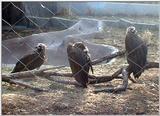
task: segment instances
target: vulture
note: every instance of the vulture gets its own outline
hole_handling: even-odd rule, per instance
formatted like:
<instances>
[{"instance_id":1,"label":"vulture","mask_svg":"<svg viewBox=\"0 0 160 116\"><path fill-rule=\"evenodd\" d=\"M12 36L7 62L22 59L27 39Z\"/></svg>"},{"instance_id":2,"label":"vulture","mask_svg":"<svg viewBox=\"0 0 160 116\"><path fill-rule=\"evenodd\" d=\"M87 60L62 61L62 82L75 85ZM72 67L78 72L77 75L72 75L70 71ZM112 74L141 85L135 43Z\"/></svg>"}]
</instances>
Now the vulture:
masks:
<instances>
[{"instance_id":1,"label":"vulture","mask_svg":"<svg viewBox=\"0 0 160 116\"><path fill-rule=\"evenodd\" d=\"M86 47L88 46L86 46L81 42L77 42L73 45L76 47L82 50L86 55L88 59L88 63L89 61L88 65L89 65L92 72L93 75L93 68L91 62L91 55L89 53L89 49Z\"/></svg>"},{"instance_id":2,"label":"vulture","mask_svg":"<svg viewBox=\"0 0 160 116\"><path fill-rule=\"evenodd\" d=\"M135 27L131 26L127 28L125 42L125 46L127 58L127 61L129 65L128 68L129 76L132 72L134 76L134 78L138 78L142 75L141 74L144 70L144 68L147 62L147 47L146 43L142 40L142 38L137 35L137 31Z\"/></svg>"},{"instance_id":3,"label":"vulture","mask_svg":"<svg viewBox=\"0 0 160 116\"><path fill-rule=\"evenodd\" d=\"M46 45L42 43L38 43L38 44L35 48L37 49L35 50L34 50L32 54L30 54L26 55L19 60L16 64L14 68L11 73L19 72L24 71L32 70L38 68L36 69L40 68L40 66L44 63L46 58L45 57L46 53L45 55Z\"/></svg>"},{"instance_id":4,"label":"vulture","mask_svg":"<svg viewBox=\"0 0 160 116\"><path fill-rule=\"evenodd\" d=\"M69 43L68 47L67 45L67 50L68 58L70 66L73 76L78 83L84 88L87 88L88 78L88 74L90 69L91 69L93 74L93 69L91 64L90 55L87 47L81 42L77 42L73 44Z\"/></svg>"}]
</instances>

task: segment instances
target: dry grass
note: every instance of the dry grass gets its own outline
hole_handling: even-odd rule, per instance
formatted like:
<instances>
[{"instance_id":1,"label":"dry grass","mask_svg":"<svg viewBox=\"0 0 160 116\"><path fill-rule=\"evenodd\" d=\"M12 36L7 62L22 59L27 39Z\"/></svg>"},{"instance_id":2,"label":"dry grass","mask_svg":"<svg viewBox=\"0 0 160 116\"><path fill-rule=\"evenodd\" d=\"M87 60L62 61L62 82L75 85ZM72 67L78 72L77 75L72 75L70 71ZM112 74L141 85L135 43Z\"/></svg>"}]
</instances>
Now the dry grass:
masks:
<instances>
[{"instance_id":1,"label":"dry grass","mask_svg":"<svg viewBox=\"0 0 160 116\"><path fill-rule=\"evenodd\" d=\"M100 93L96 94L92 93L92 90L99 88L109 87L116 86L122 83L121 80L114 80L111 82L100 84L93 85L89 85L87 89L78 88L72 85L66 85L53 82L43 79L38 79L27 82L39 87L47 88L51 90L51 92L44 92L36 93L31 90L19 87L14 85L10 85L2 82L2 110L3 114L15 114L13 115L20 114L59 114L143 114L158 115L159 109L159 90L158 73L158 69L149 69L143 73L141 77L138 79L136 84L129 82L127 91L118 94L110 93ZM104 39L93 39L92 42L107 44L112 45L120 49L124 49L124 42L125 30L121 29L116 29L112 28L108 34L108 37ZM94 66L95 75L111 75L115 71L121 67L127 64L124 58L118 58L111 64L102 64ZM158 61L158 31L156 32L149 30L152 35L151 44L149 47L149 51L148 58L151 61ZM66 72L70 72L69 67L65 67L57 71ZM66 80L74 80L73 78L69 78L55 77L56 78L60 78ZM146 32L146 29L139 34L144 36Z\"/></svg>"}]
</instances>

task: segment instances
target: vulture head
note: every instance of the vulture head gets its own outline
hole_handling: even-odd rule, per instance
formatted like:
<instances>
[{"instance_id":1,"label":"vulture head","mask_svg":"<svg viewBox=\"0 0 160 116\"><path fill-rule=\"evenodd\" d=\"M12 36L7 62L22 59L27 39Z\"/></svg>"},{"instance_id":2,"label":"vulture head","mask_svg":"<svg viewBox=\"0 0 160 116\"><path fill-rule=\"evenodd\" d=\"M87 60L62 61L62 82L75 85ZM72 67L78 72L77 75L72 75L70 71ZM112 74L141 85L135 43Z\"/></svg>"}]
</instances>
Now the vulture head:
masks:
<instances>
[{"instance_id":1,"label":"vulture head","mask_svg":"<svg viewBox=\"0 0 160 116\"><path fill-rule=\"evenodd\" d=\"M132 34L130 33L135 34L137 33L137 32L136 28L133 26L131 26L127 28L126 33L127 34Z\"/></svg>"}]
</instances>

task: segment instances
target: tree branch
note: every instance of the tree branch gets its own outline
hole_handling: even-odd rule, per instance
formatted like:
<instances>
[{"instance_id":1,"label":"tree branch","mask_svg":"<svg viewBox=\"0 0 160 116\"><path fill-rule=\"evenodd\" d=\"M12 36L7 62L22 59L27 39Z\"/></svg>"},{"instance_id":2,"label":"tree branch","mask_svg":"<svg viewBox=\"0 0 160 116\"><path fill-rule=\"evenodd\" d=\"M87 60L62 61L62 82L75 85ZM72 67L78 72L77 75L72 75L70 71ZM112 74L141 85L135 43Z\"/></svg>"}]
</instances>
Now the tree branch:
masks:
<instances>
[{"instance_id":1,"label":"tree branch","mask_svg":"<svg viewBox=\"0 0 160 116\"><path fill-rule=\"evenodd\" d=\"M114 58L118 56L123 56L125 53L125 51L120 51L118 52L117 52L113 54L105 56L99 59L97 59L91 62L92 65L95 65L102 62L106 60L109 60Z\"/></svg>"},{"instance_id":2,"label":"tree branch","mask_svg":"<svg viewBox=\"0 0 160 116\"><path fill-rule=\"evenodd\" d=\"M145 69L154 68L159 68L159 63L157 62L148 62L145 67Z\"/></svg>"},{"instance_id":3,"label":"tree branch","mask_svg":"<svg viewBox=\"0 0 160 116\"><path fill-rule=\"evenodd\" d=\"M43 89L32 86L27 84L23 82L13 80L8 78L2 77L2 81L7 82L11 84L14 84L25 87L36 91L49 91L44 89Z\"/></svg>"},{"instance_id":4,"label":"tree branch","mask_svg":"<svg viewBox=\"0 0 160 116\"><path fill-rule=\"evenodd\" d=\"M51 71L46 71L54 68L56 67L51 68L38 70L27 71L14 73L8 74L2 74L3 79L4 78L17 79L22 79L28 77L32 77L32 78L36 76L46 77L53 76L60 76L67 77L71 77L73 76L72 73L59 73ZM122 78L117 76L120 74L120 73L122 69L119 69L119 70L115 72L112 76L97 76L97 77L93 75L89 75L89 78L96 79L96 81L94 80L91 81L90 84L95 83L108 82L109 80L113 80L113 78ZM146 65L145 69L154 68L159 68L159 63L155 62L150 62ZM62 67L63 66L59 66L58 68Z\"/></svg>"},{"instance_id":5,"label":"tree branch","mask_svg":"<svg viewBox=\"0 0 160 116\"><path fill-rule=\"evenodd\" d=\"M66 67L63 65L61 66L60 66L49 68L39 70L35 70L20 72L8 74L2 74L2 81L4 81L13 84L17 84L21 86L25 86L25 87L33 89L37 91L45 91L42 89L33 87L33 86L27 84L12 80L13 79L22 79L27 77L32 77L32 78L36 76L42 77L52 81L55 81L60 83L76 85L78 84L74 82L60 81L58 81L52 78L52 76L58 76L69 77L73 77L73 74L71 73L59 73L51 71L47 71L52 69ZM126 88L128 84L128 78L133 82L135 82L129 75L129 77L125 77L128 76L128 73L126 73L126 69L122 68L117 71L111 76L99 76L89 75L89 84L95 84L99 83L108 82L114 79L123 79L123 83L120 87L110 88L102 90L95 90L95 94L96 93L103 91L113 92L122 91L126 90ZM120 51L111 55L103 57L99 59L97 59L91 62L93 66L104 61L107 60L114 58L118 56L121 56L125 54L125 51ZM145 65L145 69L154 68L159 68L159 63L155 62L148 62L146 66ZM124 76L119 76L117 75L121 74Z\"/></svg>"},{"instance_id":6,"label":"tree branch","mask_svg":"<svg viewBox=\"0 0 160 116\"><path fill-rule=\"evenodd\" d=\"M59 83L63 84L72 85L79 86L77 82L75 81L67 81L61 80L57 80L53 78L50 78L50 77L46 79Z\"/></svg>"},{"instance_id":7,"label":"tree branch","mask_svg":"<svg viewBox=\"0 0 160 116\"><path fill-rule=\"evenodd\" d=\"M69 77L73 75L69 73L67 74L63 74L52 72L45 72L45 71L57 68L61 68L65 66L63 65L61 66L60 66L49 68L39 70L35 70L20 72L8 74L2 74L3 77L8 77L12 79L20 79L28 77L35 77L36 75L39 76L52 76L50 75L57 76L64 76ZM103 57L99 59L94 60L92 63L92 65L95 65L106 60L108 60L114 58L118 56L124 55L125 53L125 51L119 51L121 52L117 52L113 54L106 56Z\"/></svg>"},{"instance_id":8,"label":"tree branch","mask_svg":"<svg viewBox=\"0 0 160 116\"><path fill-rule=\"evenodd\" d=\"M115 93L119 92L124 91L127 89L128 83L128 73L124 67L121 71L123 79L123 84L117 87L111 88L98 89L93 91L94 93L105 92L111 92Z\"/></svg>"},{"instance_id":9,"label":"tree branch","mask_svg":"<svg viewBox=\"0 0 160 116\"><path fill-rule=\"evenodd\" d=\"M119 74L122 74L123 82L123 84L117 87L111 88L107 88L95 90L93 91L94 93L105 92L112 92L117 93L118 92L125 91L127 89L128 83L128 79L129 79L133 82L135 83L136 81L130 77L129 73L128 75L128 69L127 71L128 67L128 65L126 68L122 68L115 72L112 76L112 78L110 78L111 80L115 78L113 77L118 77ZM144 69L155 68L159 68L159 63L155 62L148 62L144 68ZM107 79L106 77L105 79Z\"/></svg>"},{"instance_id":10,"label":"tree branch","mask_svg":"<svg viewBox=\"0 0 160 116\"><path fill-rule=\"evenodd\" d=\"M47 75L45 76L49 75L47 76L53 75L58 76L62 76L62 74L59 74L59 75L54 72L44 72L46 71L57 68L61 68L66 66L63 65L61 66L59 66L48 68L37 70L32 70L20 72L13 73L7 74L2 74L2 77L6 78L15 79L22 79L27 77L28 78L34 78L36 76L44 76ZM69 76L71 75L70 73ZM65 74L64 75L65 77Z\"/></svg>"},{"instance_id":11,"label":"tree branch","mask_svg":"<svg viewBox=\"0 0 160 116\"><path fill-rule=\"evenodd\" d=\"M107 82L112 81L114 79L122 79L122 76L115 76L117 77L109 76L94 76L94 77L94 79L89 79L89 84L95 84ZM92 76L93 77L92 75L89 76Z\"/></svg>"}]
</instances>

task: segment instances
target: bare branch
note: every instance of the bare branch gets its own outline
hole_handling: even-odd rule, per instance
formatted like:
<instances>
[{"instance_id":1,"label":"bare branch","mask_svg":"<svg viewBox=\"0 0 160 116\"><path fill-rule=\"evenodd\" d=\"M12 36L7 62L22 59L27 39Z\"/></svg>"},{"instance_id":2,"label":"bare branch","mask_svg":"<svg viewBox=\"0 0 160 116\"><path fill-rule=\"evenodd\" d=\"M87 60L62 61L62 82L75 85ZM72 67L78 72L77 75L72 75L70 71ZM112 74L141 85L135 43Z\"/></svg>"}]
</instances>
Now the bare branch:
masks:
<instances>
[{"instance_id":1,"label":"bare branch","mask_svg":"<svg viewBox=\"0 0 160 116\"><path fill-rule=\"evenodd\" d=\"M53 69L57 69L62 68L67 66L63 65L60 65L62 66L58 66L47 68L43 69L40 71L45 71Z\"/></svg>"},{"instance_id":2,"label":"bare branch","mask_svg":"<svg viewBox=\"0 0 160 116\"><path fill-rule=\"evenodd\" d=\"M125 68L121 68L115 72L112 76L113 77L118 77L118 75L119 75L123 72L121 71ZM136 83L136 81L132 78L131 78L130 74L128 78L130 80L134 83ZM126 70L128 70L128 66L127 65Z\"/></svg>"},{"instance_id":3,"label":"bare branch","mask_svg":"<svg viewBox=\"0 0 160 116\"><path fill-rule=\"evenodd\" d=\"M123 84L117 87L111 88L98 89L93 91L94 93L105 92L111 92L115 93L119 92L124 91L127 89L128 83L128 73L125 68L123 68L121 74L122 72L123 77L122 75L123 79Z\"/></svg>"},{"instance_id":4,"label":"bare branch","mask_svg":"<svg viewBox=\"0 0 160 116\"><path fill-rule=\"evenodd\" d=\"M29 85L19 82L12 80L13 79L21 79L25 78L38 76L53 81L60 83L62 83L66 84L79 86L76 82L64 81L55 80L52 76L69 77L73 77L73 74L71 73L59 73L51 71L49 71L49 70L57 68L61 68L65 66L63 65L64 66L60 66L49 68L39 70L35 70L20 72L8 74L2 74L2 81L4 81L10 83L17 84L29 88L40 91L42 90L40 88L36 88L30 85ZM126 69L122 68L117 71L111 76L99 76L89 75L89 84L94 84L106 82L112 81L114 79L123 79L123 84L120 86L114 88L110 88L97 90L93 91L96 93L101 92L117 92L126 90L128 83L128 79L129 79L133 82L137 82L129 76L128 78L127 66ZM106 60L108 60L114 58L118 56L121 56L125 54L125 51L122 51L115 53L111 55L107 56L104 57L93 61L92 64L93 65L95 65ZM155 62L148 62L146 66L145 65L145 69L154 68L159 68L159 63ZM121 74L124 76L119 76L117 75ZM44 91L43 89L42 91Z\"/></svg>"},{"instance_id":5,"label":"bare branch","mask_svg":"<svg viewBox=\"0 0 160 116\"><path fill-rule=\"evenodd\" d=\"M112 81L114 79L122 79L122 77L120 76L115 77L111 76L94 76L95 79L91 79L89 80L89 84L95 84L107 82ZM91 75L90 74L90 76L91 76Z\"/></svg>"},{"instance_id":6,"label":"bare branch","mask_svg":"<svg viewBox=\"0 0 160 116\"><path fill-rule=\"evenodd\" d=\"M115 92L113 93L124 91L127 89L128 83L128 79L129 79L133 82L135 83L136 81L130 77L130 74L129 76L127 69L128 69L128 65L126 68L122 68L117 71L109 78L108 79L112 80L113 79L116 77L118 77L119 74L122 74L123 82L123 84L117 87L112 88L108 88L95 90L93 91L94 93L105 92ZM159 68L159 63L155 62L148 62L146 66L145 65L144 69L155 68ZM107 78L103 78L105 79L103 80L107 80ZM97 79L96 81L98 81Z\"/></svg>"},{"instance_id":7,"label":"bare branch","mask_svg":"<svg viewBox=\"0 0 160 116\"><path fill-rule=\"evenodd\" d=\"M62 74L58 74L54 72L44 72L46 71L57 68L61 68L66 66L63 65L61 66L59 66L48 68L38 70L34 70L19 72L7 74L2 74L2 77L13 79L22 79L27 77L28 78L34 78L36 76L48 76L53 75L58 76L62 76ZM70 77L72 74L69 74ZM66 75L65 73L64 76Z\"/></svg>"},{"instance_id":8,"label":"bare branch","mask_svg":"<svg viewBox=\"0 0 160 116\"><path fill-rule=\"evenodd\" d=\"M36 91L46 91L47 93L48 90L43 89L32 86L27 84L23 82L13 80L8 78L2 77L2 81L7 82L11 84L14 84L25 87Z\"/></svg>"},{"instance_id":9,"label":"bare branch","mask_svg":"<svg viewBox=\"0 0 160 116\"><path fill-rule=\"evenodd\" d=\"M42 77L56 76L71 77L74 75L71 73L59 73L51 71L46 71L51 69L53 68L47 68L47 69L36 70L28 71L14 73L8 74L2 74L2 77L6 78L15 79L22 79L28 77L26 78L31 77L33 77L31 78L35 77L35 75ZM98 81L96 80L98 83L103 82L107 82L108 80L112 80L114 78L121 78L117 76L121 73L122 69L119 69L119 70L115 72L112 76L97 76L97 77L93 75L89 75L89 78L94 79L98 79ZM159 63L155 62L150 62L146 65L145 69L153 68L157 68L159 67ZM95 82L93 79L90 83L91 83L91 84ZM63 67L65 66L60 66L57 68ZM54 68L56 67L52 67Z\"/></svg>"},{"instance_id":10,"label":"bare branch","mask_svg":"<svg viewBox=\"0 0 160 116\"><path fill-rule=\"evenodd\" d=\"M61 80L56 80L52 78L47 78L50 80L58 83L70 85L81 86L79 85L78 84L75 80L74 82Z\"/></svg>"},{"instance_id":11,"label":"bare branch","mask_svg":"<svg viewBox=\"0 0 160 116\"><path fill-rule=\"evenodd\" d=\"M123 69L124 68L121 68L115 72L112 76L113 77L117 77L120 73L121 75L121 73Z\"/></svg>"},{"instance_id":12,"label":"bare branch","mask_svg":"<svg viewBox=\"0 0 160 116\"><path fill-rule=\"evenodd\" d=\"M159 63L157 62L148 62L146 66L145 65L145 69L154 68L159 68Z\"/></svg>"},{"instance_id":13,"label":"bare branch","mask_svg":"<svg viewBox=\"0 0 160 116\"><path fill-rule=\"evenodd\" d=\"M95 65L102 62L106 60L109 60L114 58L118 56L123 56L125 53L125 51L121 51L117 52L113 54L105 56L99 59L97 59L93 61L92 60L92 65Z\"/></svg>"}]
</instances>

